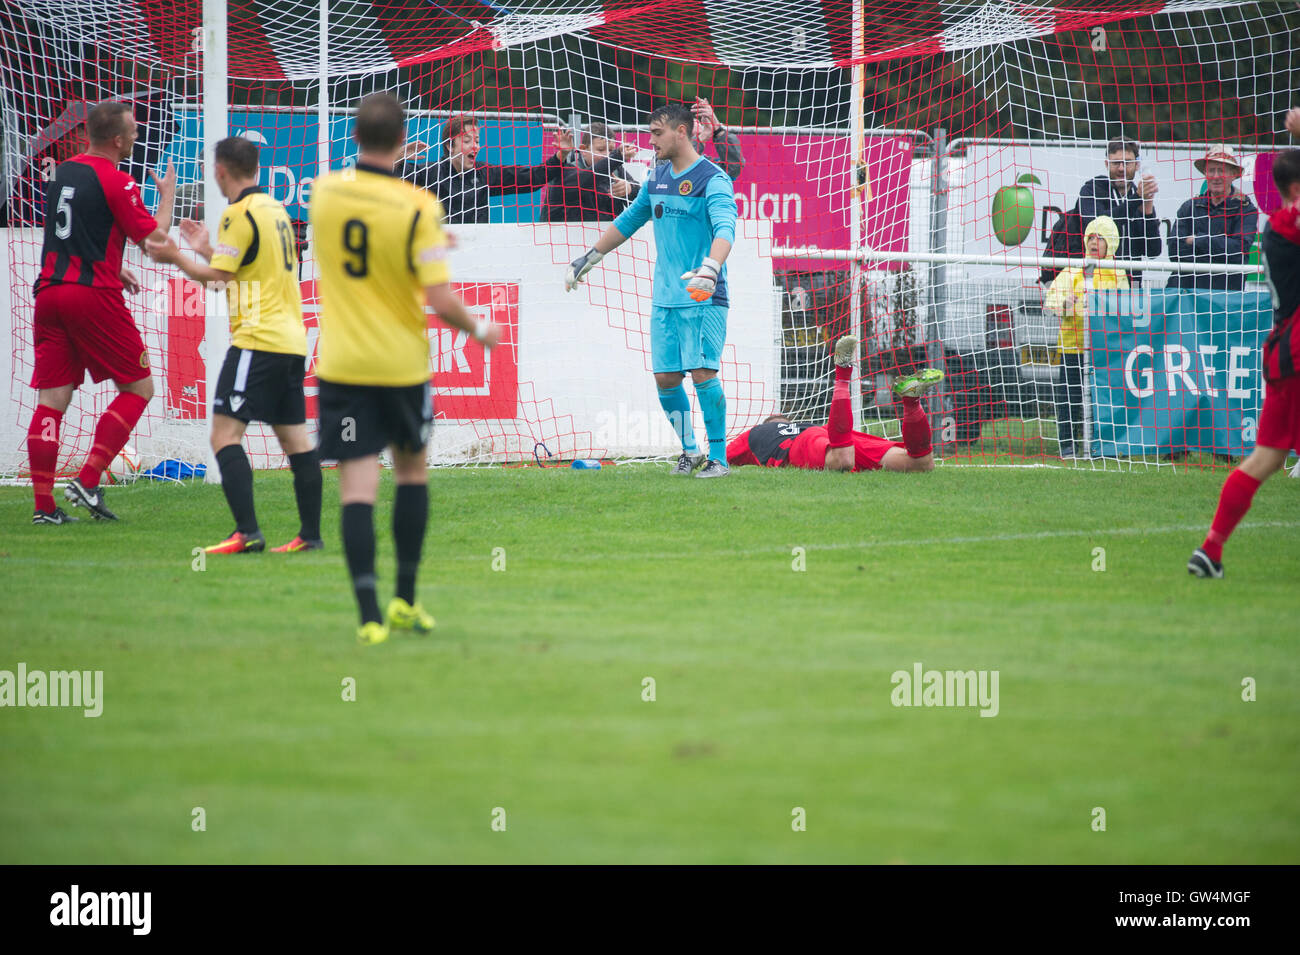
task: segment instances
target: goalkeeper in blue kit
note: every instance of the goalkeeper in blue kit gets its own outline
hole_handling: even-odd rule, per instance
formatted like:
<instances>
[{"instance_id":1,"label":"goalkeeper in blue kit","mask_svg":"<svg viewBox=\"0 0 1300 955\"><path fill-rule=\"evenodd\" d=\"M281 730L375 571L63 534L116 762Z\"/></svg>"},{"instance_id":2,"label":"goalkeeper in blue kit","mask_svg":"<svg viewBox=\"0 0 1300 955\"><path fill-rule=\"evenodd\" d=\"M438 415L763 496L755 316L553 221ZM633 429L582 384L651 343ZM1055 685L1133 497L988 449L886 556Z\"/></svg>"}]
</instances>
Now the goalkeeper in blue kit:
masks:
<instances>
[{"instance_id":1,"label":"goalkeeper in blue kit","mask_svg":"<svg viewBox=\"0 0 1300 955\"><path fill-rule=\"evenodd\" d=\"M726 454L726 400L717 374L726 337L728 298L725 262L735 239L736 207L732 182L723 169L698 154L691 142L693 118L690 108L679 103L656 108L649 116L649 129L657 163L631 205L621 213L590 250L570 265L565 277L565 288L572 291L604 256L614 250L653 217L657 256L654 270L651 327L652 365L660 402L684 449L671 473L708 479L730 474ZM706 426L709 448L707 455L698 451L683 379L689 370Z\"/></svg>"}]
</instances>

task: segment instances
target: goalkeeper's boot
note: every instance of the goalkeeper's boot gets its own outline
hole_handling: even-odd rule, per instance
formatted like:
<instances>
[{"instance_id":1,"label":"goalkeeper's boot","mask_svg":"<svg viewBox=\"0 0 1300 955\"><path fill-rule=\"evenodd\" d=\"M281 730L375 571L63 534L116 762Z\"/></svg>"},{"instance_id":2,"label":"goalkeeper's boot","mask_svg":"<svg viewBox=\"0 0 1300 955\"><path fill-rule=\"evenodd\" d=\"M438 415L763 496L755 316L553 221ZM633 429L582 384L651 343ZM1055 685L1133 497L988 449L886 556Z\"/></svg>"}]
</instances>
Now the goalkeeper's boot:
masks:
<instances>
[{"instance_id":1,"label":"goalkeeper's boot","mask_svg":"<svg viewBox=\"0 0 1300 955\"><path fill-rule=\"evenodd\" d=\"M265 548L265 539L260 530L250 534L246 534L236 531L220 543L205 548L205 552L211 554L233 554L253 552L262 552Z\"/></svg>"},{"instance_id":2,"label":"goalkeeper's boot","mask_svg":"<svg viewBox=\"0 0 1300 955\"><path fill-rule=\"evenodd\" d=\"M357 642L364 646L376 645L385 642L389 636L389 629L383 623L373 621L362 624L357 631Z\"/></svg>"},{"instance_id":3,"label":"goalkeeper's boot","mask_svg":"<svg viewBox=\"0 0 1300 955\"><path fill-rule=\"evenodd\" d=\"M729 467L716 459L710 459L704 467L694 474L694 477L698 479L718 478L727 476L731 473Z\"/></svg>"},{"instance_id":4,"label":"goalkeeper's boot","mask_svg":"<svg viewBox=\"0 0 1300 955\"><path fill-rule=\"evenodd\" d=\"M919 398L938 385L944 380L944 374L942 370L935 368L926 368L897 380L893 386L893 393L899 397Z\"/></svg>"},{"instance_id":5,"label":"goalkeeper's boot","mask_svg":"<svg viewBox=\"0 0 1300 955\"><path fill-rule=\"evenodd\" d=\"M69 515L60 508L56 507L53 511L47 512L38 510L34 511L32 522L35 525L47 524L58 525L79 522L80 519Z\"/></svg>"},{"instance_id":6,"label":"goalkeeper's boot","mask_svg":"<svg viewBox=\"0 0 1300 955\"><path fill-rule=\"evenodd\" d=\"M1198 547L1193 553L1187 564L1187 571L1196 577L1220 579L1224 577L1224 569L1222 563L1212 560L1202 548Z\"/></svg>"},{"instance_id":7,"label":"goalkeeper's boot","mask_svg":"<svg viewBox=\"0 0 1300 955\"><path fill-rule=\"evenodd\" d=\"M677 460L676 464L670 473L676 476L689 476L706 462L706 454L694 454L684 451Z\"/></svg>"},{"instance_id":8,"label":"goalkeeper's boot","mask_svg":"<svg viewBox=\"0 0 1300 955\"><path fill-rule=\"evenodd\" d=\"M324 545L323 540L306 540L299 536L295 536L295 538L288 543L272 549L272 553L290 553L313 550L320 550L324 549Z\"/></svg>"},{"instance_id":9,"label":"goalkeeper's boot","mask_svg":"<svg viewBox=\"0 0 1300 955\"><path fill-rule=\"evenodd\" d=\"M435 628L435 619L424 610L418 602L413 605L401 598L395 596L387 606L386 624L389 631L409 631L418 635L427 635Z\"/></svg>"},{"instance_id":10,"label":"goalkeeper's boot","mask_svg":"<svg viewBox=\"0 0 1300 955\"><path fill-rule=\"evenodd\" d=\"M856 359L859 340L855 335L845 335L838 339L834 348L834 364L841 367L852 365Z\"/></svg>"},{"instance_id":11,"label":"goalkeeper's boot","mask_svg":"<svg viewBox=\"0 0 1300 955\"><path fill-rule=\"evenodd\" d=\"M117 516L106 507L103 489L98 487L87 489L78 478L73 478L66 486L64 490L64 498L75 507L80 506L86 507L97 520L118 520Z\"/></svg>"}]
</instances>

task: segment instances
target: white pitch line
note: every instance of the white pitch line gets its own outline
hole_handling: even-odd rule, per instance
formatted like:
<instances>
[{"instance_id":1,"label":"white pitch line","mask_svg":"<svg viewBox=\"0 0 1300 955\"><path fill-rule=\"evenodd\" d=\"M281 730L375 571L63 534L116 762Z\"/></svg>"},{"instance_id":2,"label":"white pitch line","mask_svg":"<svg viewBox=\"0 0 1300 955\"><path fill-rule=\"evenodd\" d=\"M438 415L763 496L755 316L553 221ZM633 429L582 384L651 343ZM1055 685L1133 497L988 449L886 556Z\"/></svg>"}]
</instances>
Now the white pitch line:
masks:
<instances>
[{"instance_id":1,"label":"white pitch line","mask_svg":"<svg viewBox=\"0 0 1300 955\"><path fill-rule=\"evenodd\" d=\"M660 553L631 552L624 554L593 553L556 555L547 559L559 562L573 562L623 560L678 560L695 557L738 557L761 556L779 553L788 555L790 547L801 546L808 552L852 550L867 550L891 547L912 547L942 545L979 544L1078 537L1131 536L1157 534L1205 532L1209 524L1154 527L1066 530L974 536L941 537L918 539L862 541L822 544L793 542L787 547L778 546L744 550L727 550L705 551L693 549ZM1267 528L1300 529L1300 522L1273 522L1244 522L1237 529ZM471 558L458 556L447 560L484 560L488 558L477 555Z\"/></svg>"},{"instance_id":2,"label":"white pitch line","mask_svg":"<svg viewBox=\"0 0 1300 955\"><path fill-rule=\"evenodd\" d=\"M616 553L594 552L540 555L530 556L525 552L521 559L545 562L570 563L641 560L679 560L693 558L755 557L789 553L790 547L803 546L806 552L866 550L894 547L981 544L1080 537L1133 536L1179 533L1203 533L1209 526L1204 523L1171 526L1064 530L973 536L961 536L831 543L793 544L760 548L705 551L687 548L671 552L630 552ZM33 557L0 557L0 568L6 564L47 565L75 567L122 567L121 562ZM459 554L425 558L425 567L445 562L488 562L491 554ZM1242 522L1237 529L1299 529L1300 521ZM135 566L175 566L176 560L169 559L135 560ZM511 549L517 556L524 547L512 545ZM187 550L183 558L187 566L192 558ZM277 562L289 565L290 561Z\"/></svg>"}]
</instances>

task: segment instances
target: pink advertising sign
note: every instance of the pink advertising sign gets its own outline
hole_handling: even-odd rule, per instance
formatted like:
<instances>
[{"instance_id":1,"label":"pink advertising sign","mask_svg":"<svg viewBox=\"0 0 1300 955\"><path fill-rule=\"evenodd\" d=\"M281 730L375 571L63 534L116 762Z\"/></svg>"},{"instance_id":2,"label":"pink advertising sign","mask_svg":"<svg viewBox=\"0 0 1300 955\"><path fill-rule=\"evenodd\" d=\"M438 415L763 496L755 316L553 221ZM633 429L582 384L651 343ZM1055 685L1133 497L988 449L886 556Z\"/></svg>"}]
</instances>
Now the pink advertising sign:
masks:
<instances>
[{"instance_id":1,"label":"pink advertising sign","mask_svg":"<svg viewBox=\"0 0 1300 955\"><path fill-rule=\"evenodd\" d=\"M741 132L738 139L746 164L734 184L739 218L771 220L774 247L807 246L830 250L850 249L850 140L848 136ZM886 251L907 251L909 226L909 180L913 155L913 140L907 136L866 138L864 148L867 179L864 197L864 239L869 247ZM813 270L849 267L846 260L775 258L773 268ZM706 144L705 154L710 160L719 161L714 146ZM648 138L643 134L628 138L648 148Z\"/></svg>"},{"instance_id":2,"label":"pink advertising sign","mask_svg":"<svg viewBox=\"0 0 1300 955\"><path fill-rule=\"evenodd\" d=\"M735 183L738 211L740 218L772 220L774 247L810 246L844 250L850 249L850 139L840 136L764 134L741 135L740 142L747 164ZM909 211L909 179L914 147L909 137L867 138L864 149L867 179L864 197L864 240L870 248L888 251L908 250ZM775 258L774 268L847 268L846 261Z\"/></svg>"}]
</instances>

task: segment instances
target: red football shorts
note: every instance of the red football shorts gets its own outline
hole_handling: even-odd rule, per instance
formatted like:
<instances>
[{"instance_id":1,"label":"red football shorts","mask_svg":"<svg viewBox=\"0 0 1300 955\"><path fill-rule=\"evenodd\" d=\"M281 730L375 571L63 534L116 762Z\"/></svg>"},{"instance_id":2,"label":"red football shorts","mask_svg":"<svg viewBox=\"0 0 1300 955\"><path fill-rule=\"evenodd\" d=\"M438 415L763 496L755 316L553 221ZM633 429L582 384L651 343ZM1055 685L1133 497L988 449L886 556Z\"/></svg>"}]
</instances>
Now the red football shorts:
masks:
<instances>
[{"instance_id":1,"label":"red football shorts","mask_svg":"<svg viewBox=\"0 0 1300 955\"><path fill-rule=\"evenodd\" d=\"M789 463L795 467L817 470L824 469L830 434L825 426L817 426L804 431L796 437L789 453ZM851 434L855 453L854 470L881 470L884 456L892 448L907 449L904 444L853 430Z\"/></svg>"},{"instance_id":2,"label":"red football shorts","mask_svg":"<svg viewBox=\"0 0 1300 955\"><path fill-rule=\"evenodd\" d=\"M121 291L64 283L45 287L36 295L34 320L35 364L31 385L36 388L53 388L82 384L87 370L95 383L110 379L122 384L143 379L150 374L148 355L140 334L123 300Z\"/></svg>"},{"instance_id":3,"label":"red football shorts","mask_svg":"<svg viewBox=\"0 0 1300 955\"><path fill-rule=\"evenodd\" d=\"M1292 376L1279 380L1266 383L1264 401L1258 426L1256 444L1276 449L1300 449L1300 376Z\"/></svg>"},{"instance_id":4,"label":"red football shorts","mask_svg":"<svg viewBox=\"0 0 1300 955\"><path fill-rule=\"evenodd\" d=\"M752 453L748 445L749 430L746 430L731 441L726 448L727 461L731 466L758 465L758 460Z\"/></svg>"}]
</instances>

